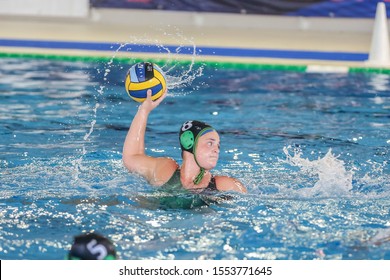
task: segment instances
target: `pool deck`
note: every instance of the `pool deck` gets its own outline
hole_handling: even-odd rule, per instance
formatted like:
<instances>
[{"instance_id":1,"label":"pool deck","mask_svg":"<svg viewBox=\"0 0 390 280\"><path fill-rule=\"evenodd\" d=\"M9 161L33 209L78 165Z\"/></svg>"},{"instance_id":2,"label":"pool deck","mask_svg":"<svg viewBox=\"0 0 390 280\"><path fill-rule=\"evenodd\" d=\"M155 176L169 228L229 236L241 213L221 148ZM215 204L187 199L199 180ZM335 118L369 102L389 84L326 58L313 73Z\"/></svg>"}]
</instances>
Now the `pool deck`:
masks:
<instances>
[{"instance_id":1,"label":"pool deck","mask_svg":"<svg viewBox=\"0 0 390 280\"><path fill-rule=\"evenodd\" d=\"M190 50L176 57L187 59L191 58L194 46L196 46L197 60L236 62L242 63L284 65L302 65L343 70L349 67L370 67L389 68L385 66L370 65L366 62L370 51L372 32L374 25L374 19L357 19L315 18L268 16L229 14L133 10L90 9L89 18L72 18L0 16L0 54L49 54L79 56L121 56L143 58L163 58L168 55L152 48L145 51L142 45L157 45L166 47L172 53L176 48L188 46ZM125 43L132 45L131 50L115 52L119 45Z\"/></svg>"}]
</instances>

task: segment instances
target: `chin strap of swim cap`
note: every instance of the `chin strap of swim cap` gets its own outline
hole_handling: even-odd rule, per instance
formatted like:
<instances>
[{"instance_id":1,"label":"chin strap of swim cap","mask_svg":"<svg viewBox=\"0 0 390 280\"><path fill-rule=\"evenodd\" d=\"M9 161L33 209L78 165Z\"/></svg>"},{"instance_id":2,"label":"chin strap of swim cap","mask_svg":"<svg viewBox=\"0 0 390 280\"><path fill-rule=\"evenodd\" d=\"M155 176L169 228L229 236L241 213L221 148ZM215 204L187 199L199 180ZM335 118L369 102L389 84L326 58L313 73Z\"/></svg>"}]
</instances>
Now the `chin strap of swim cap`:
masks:
<instances>
[{"instance_id":1,"label":"chin strap of swim cap","mask_svg":"<svg viewBox=\"0 0 390 280\"><path fill-rule=\"evenodd\" d=\"M196 156L196 148L199 137L210 131L214 131L214 128L207 124L206 123L194 120L195 121L188 121L183 124L181 128L179 137L180 139L180 144L183 151L187 151L193 154L196 164L200 167L200 171L193 181L195 185L199 184L202 180L205 174L205 169L199 165Z\"/></svg>"},{"instance_id":2,"label":"chin strap of swim cap","mask_svg":"<svg viewBox=\"0 0 390 280\"><path fill-rule=\"evenodd\" d=\"M200 171L193 181L194 184L197 185L201 182L205 174L205 169L198 163L196 155L196 150L197 144L199 137L212 130L214 129L210 127L205 127L199 132L195 139L193 150L194 159L197 165L199 166L200 170Z\"/></svg>"},{"instance_id":3,"label":"chin strap of swim cap","mask_svg":"<svg viewBox=\"0 0 390 280\"><path fill-rule=\"evenodd\" d=\"M201 167L198 165L200 167L200 171L193 181L194 184L197 185L201 182L203 178L205 173L205 169L202 167Z\"/></svg>"}]
</instances>

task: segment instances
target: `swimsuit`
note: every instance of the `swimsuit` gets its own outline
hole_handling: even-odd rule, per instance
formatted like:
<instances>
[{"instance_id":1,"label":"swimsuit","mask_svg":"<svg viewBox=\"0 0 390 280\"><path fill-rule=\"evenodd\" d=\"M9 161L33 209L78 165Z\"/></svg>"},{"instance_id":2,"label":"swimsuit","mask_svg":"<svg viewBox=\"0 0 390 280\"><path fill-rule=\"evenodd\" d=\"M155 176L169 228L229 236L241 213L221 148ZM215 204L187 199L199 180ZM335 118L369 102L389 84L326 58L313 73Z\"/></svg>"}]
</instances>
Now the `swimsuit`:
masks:
<instances>
[{"instance_id":1,"label":"swimsuit","mask_svg":"<svg viewBox=\"0 0 390 280\"><path fill-rule=\"evenodd\" d=\"M212 176L209 184L206 188L199 191L195 190L189 190L184 188L181 182L180 177L180 169L176 169L171 178L164 184L160 187L158 189L159 194L158 198L160 207L166 209L190 209L204 206L211 204L207 201L208 194L217 192L215 180L216 179Z\"/></svg>"},{"instance_id":2,"label":"swimsuit","mask_svg":"<svg viewBox=\"0 0 390 280\"><path fill-rule=\"evenodd\" d=\"M197 190L191 190L185 189L182 185L180 178L180 170L178 167L175 171L170 179L158 189L158 190L164 194L159 197L160 206L164 208L178 208L187 209L194 208L217 203L217 204L226 201L230 200L234 197L226 194L221 194L216 185L215 177L213 175L207 187L199 191Z\"/></svg>"},{"instance_id":3,"label":"swimsuit","mask_svg":"<svg viewBox=\"0 0 390 280\"><path fill-rule=\"evenodd\" d=\"M180 168L176 169L172 176L162 187L175 188L177 188L178 190L179 187L183 188L182 185L180 178ZM199 193L197 194L201 194L213 192L217 192L218 190L216 186L215 176L212 176L208 186Z\"/></svg>"}]
</instances>

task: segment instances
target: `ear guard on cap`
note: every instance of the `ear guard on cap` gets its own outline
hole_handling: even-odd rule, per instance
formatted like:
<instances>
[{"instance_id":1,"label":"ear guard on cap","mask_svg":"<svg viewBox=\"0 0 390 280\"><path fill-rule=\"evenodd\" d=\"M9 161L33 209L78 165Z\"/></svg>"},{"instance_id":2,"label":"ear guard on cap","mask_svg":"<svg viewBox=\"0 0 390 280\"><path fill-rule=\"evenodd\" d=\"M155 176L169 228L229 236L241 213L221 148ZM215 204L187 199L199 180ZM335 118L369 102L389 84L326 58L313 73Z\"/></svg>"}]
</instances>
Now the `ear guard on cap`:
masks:
<instances>
[{"instance_id":1,"label":"ear guard on cap","mask_svg":"<svg viewBox=\"0 0 390 280\"><path fill-rule=\"evenodd\" d=\"M180 135L180 143L182 147L186 150L192 149L195 141L194 136L192 131L188 130L184 132Z\"/></svg>"}]
</instances>

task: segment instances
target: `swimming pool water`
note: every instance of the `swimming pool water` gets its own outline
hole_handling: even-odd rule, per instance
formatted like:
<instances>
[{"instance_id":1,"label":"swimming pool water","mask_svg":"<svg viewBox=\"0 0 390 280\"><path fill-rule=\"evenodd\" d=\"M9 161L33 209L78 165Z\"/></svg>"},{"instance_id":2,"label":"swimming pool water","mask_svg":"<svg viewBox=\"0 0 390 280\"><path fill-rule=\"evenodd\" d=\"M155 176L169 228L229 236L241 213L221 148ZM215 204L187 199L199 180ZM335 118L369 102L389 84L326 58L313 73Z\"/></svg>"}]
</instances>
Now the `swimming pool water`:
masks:
<instances>
[{"instance_id":1,"label":"swimming pool water","mask_svg":"<svg viewBox=\"0 0 390 280\"><path fill-rule=\"evenodd\" d=\"M221 156L214 174L226 174L240 179L248 187L248 195L232 194L233 199L207 205L196 202L197 197L184 197L158 191L126 171L121 161L122 144L138 105L126 95L123 84L125 74L130 65L115 63L72 62L66 61L2 58L0 65L0 259L63 259L75 235L88 231L96 231L113 239L121 259L390 259L390 182L389 178L390 118L390 76L381 74L321 74L271 70L256 70L218 67L211 64L179 65L160 65L167 72L171 90L165 102L150 114L146 140L147 153L154 156L170 156L180 161L178 130L183 121L198 119L212 124L221 134Z\"/></svg>"}]
</instances>

